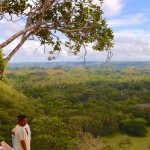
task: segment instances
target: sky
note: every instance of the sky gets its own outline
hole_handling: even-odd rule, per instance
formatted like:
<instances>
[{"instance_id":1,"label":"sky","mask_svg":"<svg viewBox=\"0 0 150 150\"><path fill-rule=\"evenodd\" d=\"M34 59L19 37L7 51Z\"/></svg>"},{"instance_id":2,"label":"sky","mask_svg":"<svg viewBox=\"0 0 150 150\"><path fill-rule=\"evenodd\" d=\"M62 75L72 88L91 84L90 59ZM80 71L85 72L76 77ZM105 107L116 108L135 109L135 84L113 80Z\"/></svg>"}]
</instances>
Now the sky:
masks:
<instances>
[{"instance_id":1,"label":"sky","mask_svg":"<svg viewBox=\"0 0 150 150\"><path fill-rule=\"evenodd\" d=\"M104 14L103 16L106 18L109 27L113 29L114 35L114 48L112 48L113 55L110 61L150 61L150 10L149 8L150 4L150 0L104 0L103 8ZM46 53L44 53L43 47L38 48L40 43L33 41L27 41L21 48L14 56L11 60L11 62L44 62L48 61L48 51L52 48L47 46L46 49ZM22 29L24 23L15 23L3 21L0 21L0 42L4 41L18 31ZM105 61L107 57L107 52L97 52L92 50L92 45L90 44L87 48L88 53L86 57L86 61ZM83 50L81 48L81 53L75 56L68 52L66 48L64 48L60 55L55 61L84 61L80 58L83 54ZM7 54L14 47L17 41L15 41L2 50ZM94 4L98 4L98 0L94 0ZM62 38L63 41L63 35Z\"/></svg>"}]
</instances>

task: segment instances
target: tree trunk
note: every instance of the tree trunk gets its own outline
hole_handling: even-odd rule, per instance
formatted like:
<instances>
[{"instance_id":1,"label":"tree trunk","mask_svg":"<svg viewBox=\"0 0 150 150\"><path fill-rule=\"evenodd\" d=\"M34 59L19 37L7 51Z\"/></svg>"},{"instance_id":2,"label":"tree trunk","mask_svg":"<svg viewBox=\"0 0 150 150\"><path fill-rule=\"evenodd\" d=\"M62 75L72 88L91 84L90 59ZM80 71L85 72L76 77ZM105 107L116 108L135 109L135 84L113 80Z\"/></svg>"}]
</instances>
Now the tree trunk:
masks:
<instances>
[{"instance_id":1,"label":"tree trunk","mask_svg":"<svg viewBox=\"0 0 150 150\"><path fill-rule=\"evenodd\" d=\"M3 78L4 72L4 68L0 66L0 80L4 79Z\"/></svg>"}]
</instances>

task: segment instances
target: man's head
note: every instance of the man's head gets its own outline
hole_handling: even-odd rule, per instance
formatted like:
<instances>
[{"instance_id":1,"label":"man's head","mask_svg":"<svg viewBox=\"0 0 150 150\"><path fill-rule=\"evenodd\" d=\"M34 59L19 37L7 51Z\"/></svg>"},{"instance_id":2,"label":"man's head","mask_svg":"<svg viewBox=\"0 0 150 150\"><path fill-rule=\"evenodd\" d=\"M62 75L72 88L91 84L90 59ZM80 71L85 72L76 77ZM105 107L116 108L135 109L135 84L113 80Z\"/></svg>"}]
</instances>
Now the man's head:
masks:
<instances>
[{"instance_id":1,"label":"man's head","mask_svg":"<svg viewBox=\"0 0 150 150\"><path fill-rule=\"evenodd\" d=\"M21 126L25 126L27 123L27 117L24 115L18 115L18 124Z\"/></svg>"}]
</instances>

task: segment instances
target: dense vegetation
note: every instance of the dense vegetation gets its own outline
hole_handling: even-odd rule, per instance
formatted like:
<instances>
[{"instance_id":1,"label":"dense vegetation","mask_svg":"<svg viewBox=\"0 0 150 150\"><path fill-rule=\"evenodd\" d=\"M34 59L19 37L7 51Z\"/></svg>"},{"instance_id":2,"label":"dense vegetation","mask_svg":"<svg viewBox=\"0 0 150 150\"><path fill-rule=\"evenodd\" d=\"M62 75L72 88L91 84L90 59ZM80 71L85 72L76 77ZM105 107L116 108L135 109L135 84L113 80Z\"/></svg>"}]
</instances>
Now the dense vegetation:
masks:
<instances>
[{"instance_id":1,"label":"dense vegetation","mask_svg":"<svg viewBox=\"0 0 150 150\"><path fill-rule=\"evenodd\" d=\"M150 123L150 69L149 65L139 68L131 66L121 68L109 67L96 68L89 66L81 67L63 66L57 66L49 68L43 66L42 67L19 67L9 66L5 74L6 78L6 83L0 83L0 122L0 140L4 140L10 143L10 132L16 121L16 115L19 113L25 113L29 118L29 124L31 125L32 133L32 149L39 149L46 150L50 148L56 150L77 149L88 149L84 147L90 147L88 140L92 141L92 145L99 150L110 149L113 148L104 143L97 142L97 137L112 135L119 132L134 136L142 137L147 135L148 130Z\"/></svg>"}]
</instances>

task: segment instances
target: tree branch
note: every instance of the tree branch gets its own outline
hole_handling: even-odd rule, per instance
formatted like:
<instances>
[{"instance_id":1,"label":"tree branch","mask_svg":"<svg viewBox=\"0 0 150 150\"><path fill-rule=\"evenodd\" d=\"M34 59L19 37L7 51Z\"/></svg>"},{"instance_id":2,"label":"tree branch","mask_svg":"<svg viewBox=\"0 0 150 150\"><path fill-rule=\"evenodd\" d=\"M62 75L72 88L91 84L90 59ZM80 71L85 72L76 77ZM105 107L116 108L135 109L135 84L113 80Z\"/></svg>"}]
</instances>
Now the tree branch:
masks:
<instances>
[{"instance_id":1,"label":"tree branch","mask_svg":"<svg viewBox=\"0 0 150 150\"><path fill-rule=\"evenodd\" d=\"M22 37L21 41L19 43L11 52L7 57L5 60L8 62L12 57L19 49L31 35L35 34L39 32L39 30L35 30L31 32L24 37Z\"/></svg>"},{"instance_id":2,"label":"tree branch","mask_svg":"<svg viewBox=\"0 0 150 150\"><path fill-rule=\"evenodd\" d=\"M17 38L21 35L26 33L31 30L36 28L35 24L34 26L33 24L32 26L30 26L20 31L11 37L7 40L1 44L0 45L0 49L1 49L9 44L14 40Z\"/></svg>"},{"instance_id":3,"label":"tree branch","mask_svg":"<svg viewBox=\"0 0 150 150\"><path fill-rule=\"evenodd\" d=\"M68 30L61 28L57 28L55 29L61 32L66 33L79 32L83 30L84 29L89 29L90 27L83 26L85 27L82 28L70 30Z\"/></svg>"},{"instance_id":4,"label":"tree branch","mask_svg":"<svg viewBox=\"0 0 150 150\"><path fill-rule=\"evenodd\" d=\"M1 49L9 44L17 38L22 35L27 33L29 31L33 30L34 28L34 30L40 27L40 25L46 25L46 24L50 22L48 21L44 21L46 22L43 22L39 25L32 25L22 30L15 34L11 37L1 44L0 45L0 49ZM54 27L53 29L55 29Z\"/></svg>"},{"instance_id":5,"label":"tree branch","mask_svg":"<svg viewBox=\"0 0 150 150\"><path fill-rule=\"evenodd\" d=\"M86 46L87 45L83 44L84 50L84 55L80 57L79 58L79 59L84 58L84 63L85 65L87 52Z\"/></svg>"}]
</instances>

